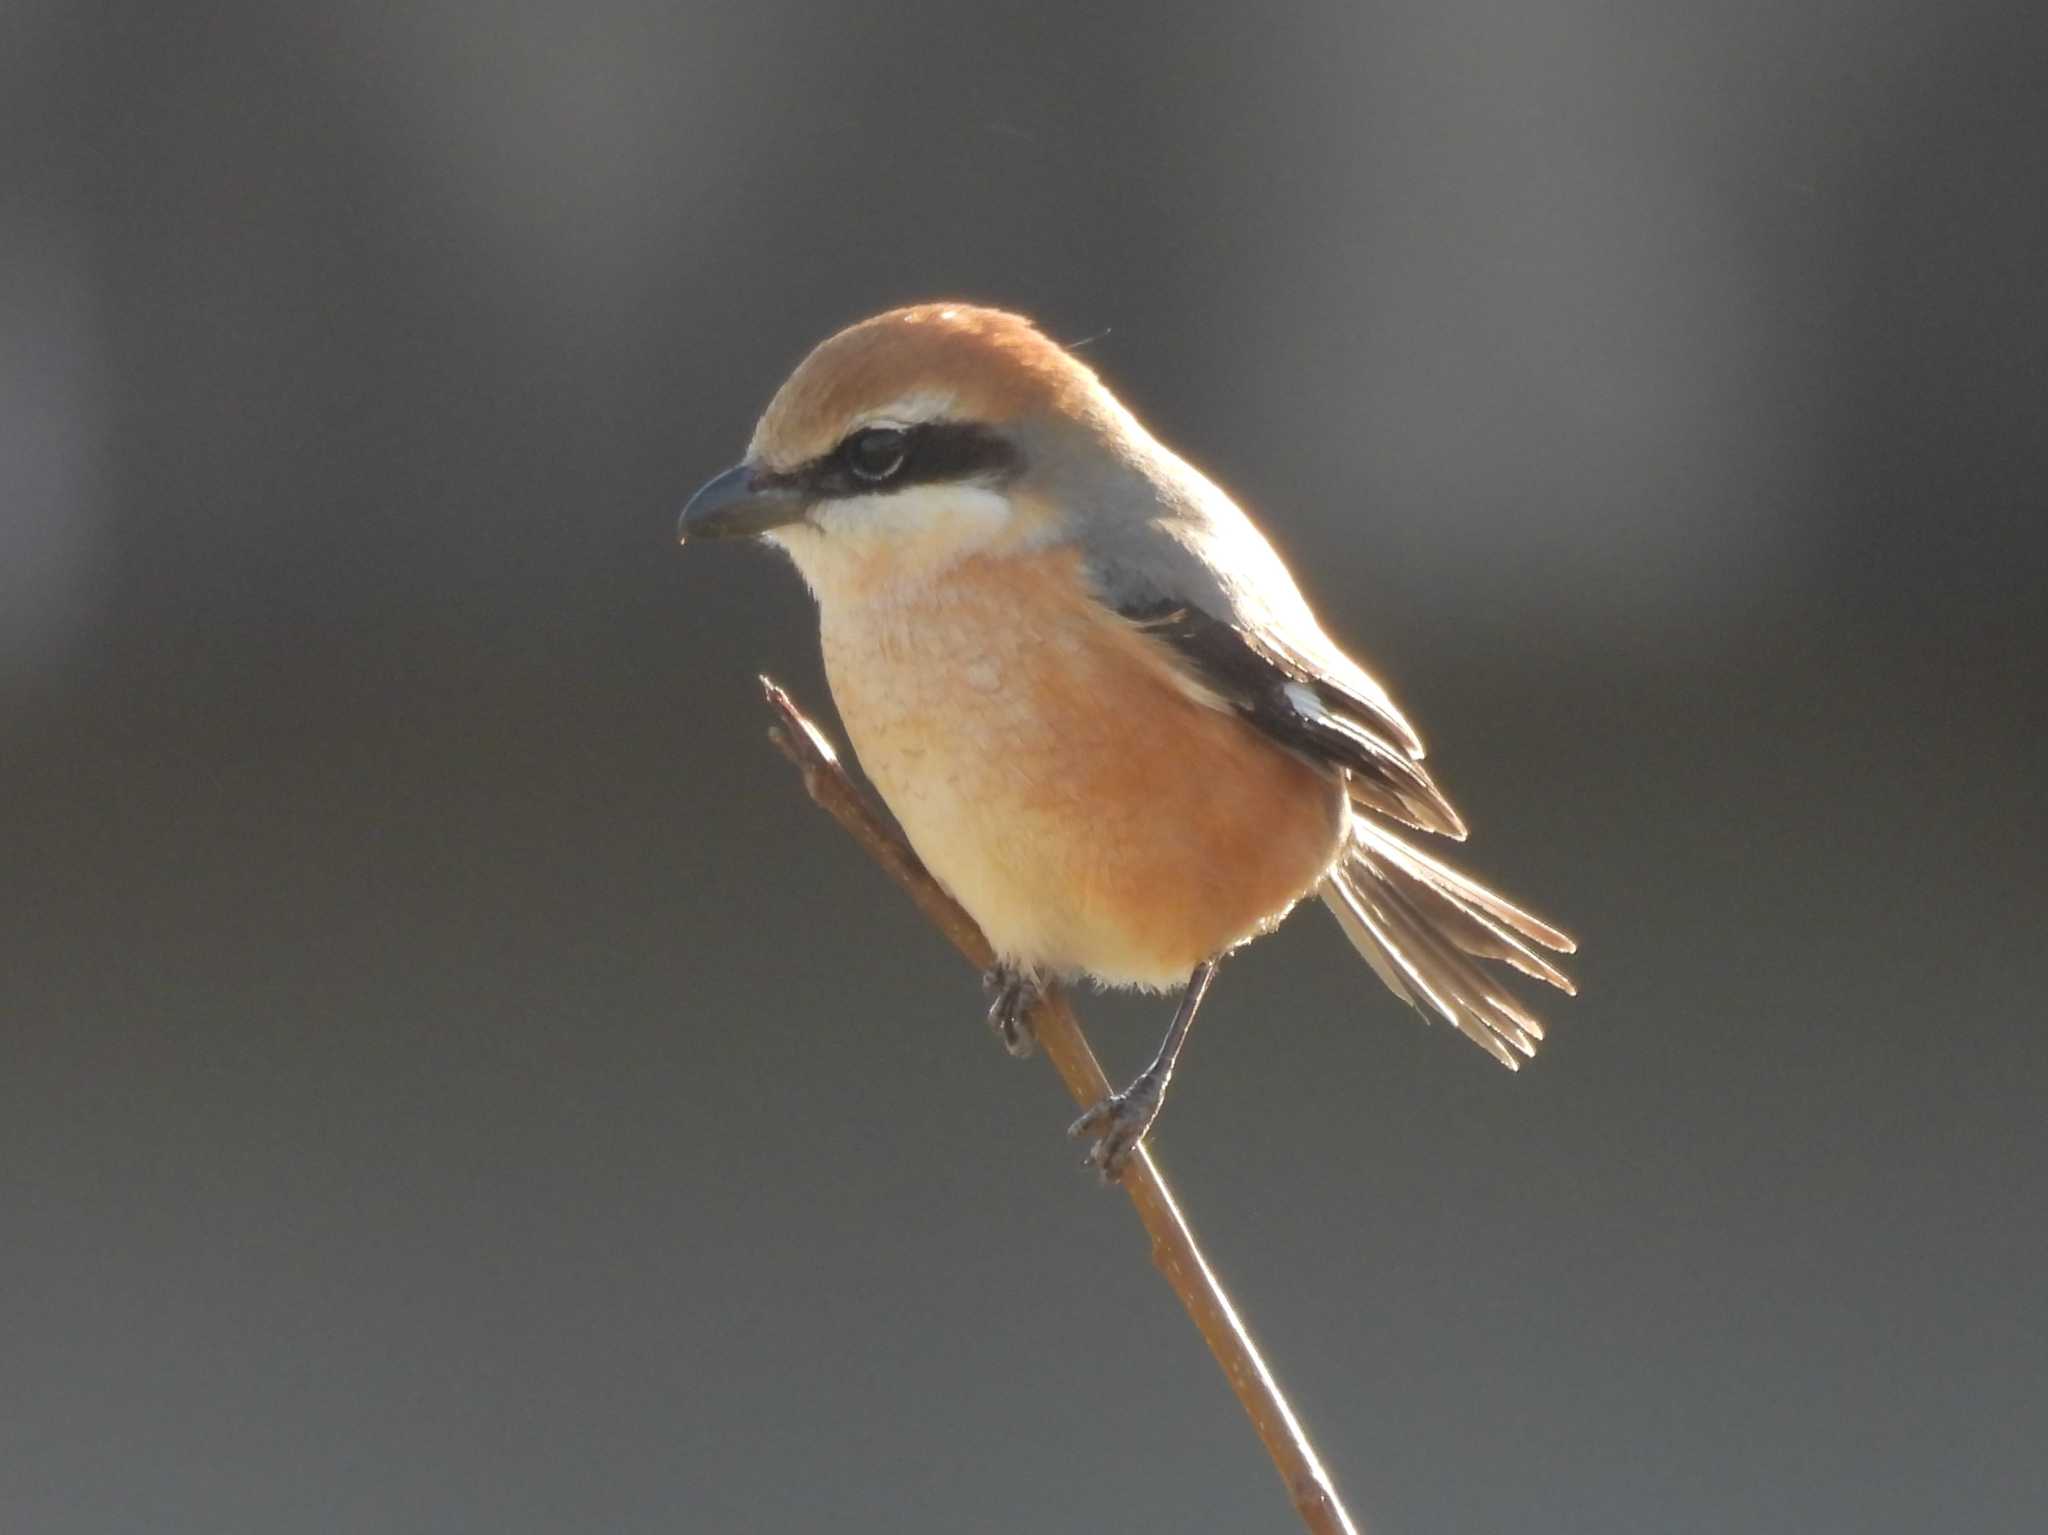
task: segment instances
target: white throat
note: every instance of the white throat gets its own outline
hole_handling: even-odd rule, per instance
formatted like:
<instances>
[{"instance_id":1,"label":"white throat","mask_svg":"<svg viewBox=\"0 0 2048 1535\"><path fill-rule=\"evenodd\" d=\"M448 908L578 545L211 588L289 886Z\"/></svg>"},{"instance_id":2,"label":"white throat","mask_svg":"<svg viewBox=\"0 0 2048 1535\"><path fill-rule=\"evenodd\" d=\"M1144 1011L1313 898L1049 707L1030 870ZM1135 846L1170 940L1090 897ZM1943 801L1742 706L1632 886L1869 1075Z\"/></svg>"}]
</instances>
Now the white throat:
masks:
<instances>
[{"instance_id":1,"label":"white throat","mask_svg":"<svg viewBox=\"0 0 2048 1535\"><path fill-rule=\"evenodd\" d=\"M950 483L913 486L896 492L836 500L819 505L803 521L776 530L767 536L787 551L821 605L839 601L883 598L922 588L964 558L1016 544L1019 531L1011 500L1000 491L972 484Z\"/></svg>"}]
</instances>

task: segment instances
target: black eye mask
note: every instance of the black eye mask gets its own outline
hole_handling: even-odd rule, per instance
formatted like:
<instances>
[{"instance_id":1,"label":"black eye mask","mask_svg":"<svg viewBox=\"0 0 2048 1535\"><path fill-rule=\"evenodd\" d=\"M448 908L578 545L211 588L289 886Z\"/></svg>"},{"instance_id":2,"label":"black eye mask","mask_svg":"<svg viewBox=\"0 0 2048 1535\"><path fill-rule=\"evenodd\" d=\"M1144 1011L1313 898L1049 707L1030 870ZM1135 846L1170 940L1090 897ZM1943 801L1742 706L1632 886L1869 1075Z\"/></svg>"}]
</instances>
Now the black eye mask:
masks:
<instances>
[{"instance_id":1,"label":"black eye mask","mask_svg":"<svg viewBox=\"0 0 2048 1535\"><path fill-rule=\"evenodd\" d=\"M855 431L828 453L774 479L802 489L815 500L826 500L893 492L910 486L958 482L1001 483L1013 477L1021 466L1021 456L1014 443L988 427L974 423L938 421L908 427L872 426Z\"/></svg>"}]
</instances>

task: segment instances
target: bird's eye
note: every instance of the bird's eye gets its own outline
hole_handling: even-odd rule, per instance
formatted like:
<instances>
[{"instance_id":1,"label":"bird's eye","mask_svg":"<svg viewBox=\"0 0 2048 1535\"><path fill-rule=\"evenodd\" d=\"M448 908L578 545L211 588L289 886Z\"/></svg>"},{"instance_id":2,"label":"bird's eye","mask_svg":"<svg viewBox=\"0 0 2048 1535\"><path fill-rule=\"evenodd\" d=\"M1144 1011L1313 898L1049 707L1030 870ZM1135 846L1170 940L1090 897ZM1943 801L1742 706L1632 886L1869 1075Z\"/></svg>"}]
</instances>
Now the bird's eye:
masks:
<instances>
[{"instance_id":1,"label":"bird's eye","mask_svg":"<svg viewBox=\"0 0 2048 1535\"><path fill-rule=\"evenodd\" d=\"M905 431L894 428L877 427L862 430L848 437L842 446L842 455L848 467L857 478L872 483L887 481L901 470L908 454L908 438Z\"/></svg>"}]
</instances>

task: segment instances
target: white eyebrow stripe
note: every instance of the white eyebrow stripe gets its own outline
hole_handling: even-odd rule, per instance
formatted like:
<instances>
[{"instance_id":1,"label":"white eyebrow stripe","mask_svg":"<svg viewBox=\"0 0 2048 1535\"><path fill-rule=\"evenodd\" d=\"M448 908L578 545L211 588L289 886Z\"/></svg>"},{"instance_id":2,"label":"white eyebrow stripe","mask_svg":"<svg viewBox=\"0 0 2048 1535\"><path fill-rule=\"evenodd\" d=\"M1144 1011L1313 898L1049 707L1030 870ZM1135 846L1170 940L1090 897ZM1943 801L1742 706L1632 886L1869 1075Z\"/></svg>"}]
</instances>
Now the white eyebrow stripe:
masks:
<instances>
[{"instance_id":1,"label":"white eyebrow stripe","mask_svg":"<svg viewBox=\"0 0 2048 1535\"><path fill-rule=\"evenodd\" d=\"M849 430L871 427L885 427L904 429L938 419L951 411L957 402L950 393L927 390L906 395L875 411L862 413Z\"/></svg>"}]
</instances>

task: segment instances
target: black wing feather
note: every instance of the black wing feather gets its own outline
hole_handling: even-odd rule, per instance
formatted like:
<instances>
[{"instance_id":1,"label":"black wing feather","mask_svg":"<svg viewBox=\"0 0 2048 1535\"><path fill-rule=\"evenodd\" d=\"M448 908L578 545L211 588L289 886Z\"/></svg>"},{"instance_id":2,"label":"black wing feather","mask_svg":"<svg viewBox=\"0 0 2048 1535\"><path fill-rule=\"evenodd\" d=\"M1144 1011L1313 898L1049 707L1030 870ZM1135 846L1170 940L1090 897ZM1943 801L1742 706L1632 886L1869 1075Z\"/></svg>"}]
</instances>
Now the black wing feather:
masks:
<instances>
[{"instance_id":1,"label":"black wing feather","mask_svg":"<svg viewBox=\"0 0 2048 1535\"><path fill-rule=\"evenodd\" d=\"M1406 825L1462 839L1466 834L1462 820L1396 732L1406 736L1406 725L1388 721L1374 701L1350 692L1297 657L1191 605L1157 603L1123 611L1123 616L1170 647L1196 680L1264 734L1308 759L1343 770L1355 800ZM1300 690L1313 702L1305 708Z\"/></svg>"}]
</instances>

